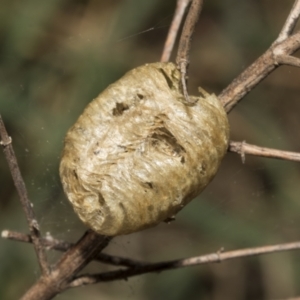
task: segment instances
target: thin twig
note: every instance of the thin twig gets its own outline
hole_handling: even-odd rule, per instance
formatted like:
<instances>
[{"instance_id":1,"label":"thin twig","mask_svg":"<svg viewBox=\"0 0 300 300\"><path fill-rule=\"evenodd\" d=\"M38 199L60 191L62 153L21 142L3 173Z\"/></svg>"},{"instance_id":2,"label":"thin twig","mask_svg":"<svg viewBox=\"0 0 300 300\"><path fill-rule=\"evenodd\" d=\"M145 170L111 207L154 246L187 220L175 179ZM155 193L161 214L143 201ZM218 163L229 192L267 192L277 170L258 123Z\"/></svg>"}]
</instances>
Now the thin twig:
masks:
<instances>
[{"instance_id":1,"label":"thin twig","mask_svg":"<svg viewBox=\"0 0 300 300\"><path fill-rule=\"evenodd\" d=\"M283 151L275 149L263 147L261 147L243 142L239 142L231 141L228 150L231 152L235 152L241 155L243 163L245 160L245 156L246 154L263 157L273 158L277 159L293 161L300 162L300 153L287 151Z\"/></svg>"},{"instance_id":2,"label":"thin twig","mask_svg":"<svg viewBox=\"0 0 300 300\"><path fill-rule=\"evenodd\" d=\"M203 264L214 263L219 263L223 261L237 258L261 255L263 254L300 249L300 242L290 243L277 245L267 246L252 248L242 249L233 251L223 252L219 251L211 254L184 259L155 263L151 263L145 266L133 268L117 270L93 275L83 275L78 277L72 281L69 287L76 287L84 285L93 284L100 282L112 281L122 279L126 279L129 277L152 272L159 272L167 270L180 268L194 266Z\"/></svg>"},{"instance_id":3,"label":"thin twig","mask_svg":"<svg viewBox=\"0 0 300 300\"><path fill-rule=\"evenodd\" d=\"M288 16L284 25L278 37L275 42L275 43L279 43L281 42L290 36L294 29L299 18L300 12L300 0L296 0L290 12L289 16Z\"/></svg>"},{"instance_id":4,"label":"thin twig","mask_svg":"<svg viewBox=\"0 0 300 300\"><path fill-rule=\"evenodd\" d=\"M193 0L186 18L180 39L179 44L176 60L176 62L181 73L181 81L182 91L184 96L187 103L191 104L194 102L189 99L187 88L187 71L189 64L189 55L191 44L192 36L200 13L202 8L203 0Z\"/></svg>"},{"instance_id":5,"label":"thin twig","mask_svg":"<svg viewBox=\"0 0 300 300\"><path fill-rule=\"evenodd\" d=\"M41 240L39 225L32 207L33 206L28 197L27 190L20 171L14 151L12 145L12 139L8 136L3 120L0 114L0 132L1 144L3 147L3 151L7 160L14 184L18 193L20 200L22 206L26 216L34 246L38 259L41 269L43 274L47 274L50 272L45 251L43 246Z\"/></svg>"},{"instance_id":6,"label":"thin twig","mask_svg":"<svg viewBox=\"0 0 300 300\"><path fill-rule=\"evenodd\" d=\"M276 60L278 64L294 66L295 67L300 67L300 59L296 57L289 55L278 55L276 58Z\"/></svg>"},{"instance_id":7,"label":"thin twig","mask_svg":"<svg viewBox=\"0 0 300 300\"><path fill-rule=\"evenodd\" d=\"M109 255L104 253L97 253L94 260L99 262L116 266L136 267L137 265L142 266L146 264L145 262L138 261L116 256ZM49 235L42 239L43 244L46 248L64 252L74 245L65 241L55 239ZM32 239L31 239L30 235L8 230L4 230L1 235L3 239L4 238L17 241L28 243L32 243Z\"/></svg>"},{"instance_id":8,"label":"thin twig","mask_svg":"<svg viewBox=\"0 0 300 300\"><path fill-rule=\"evenodd\" d=\"M191 44L192 36L200 13L202 8L203 0L193 0L187 15L182 32L179 43L178 51L176 61L177 62L179 66L183 60L186 64L186 68L188 66L189 60L189 55Z\"/></svg>"},{"instance_id":9,"label":"thin twig","mask_svg":"<svg viewBox=\"0 0 300 300\"><path fill-rule=\"evenodd\" d=\"M47 250L53 249L59 251L67 251L74 244L60 240L54 239L52 236L48 235L46 237L41 239L43 244L43 246L47 248ZM3 230L1 233L1 237L6 239L23 242L28 243L32 243L32 239L30 235L21 233L19 232L8 230Z\"/></svg>"},{"instance_id":10,"label":"thin twig","mask_svg":"<svg viewBox=\"0 0 300 300\"><path fill-rule=\"evenodd\" d=\"M170 59L171 54L173 50L174 46L178 33L180 25L182 22L185 11L187 7L191 0L177 0L177 4L175 13L168 34L164 47L160 61L163 62L168 62Z\"/></svg>"}]
</instances>

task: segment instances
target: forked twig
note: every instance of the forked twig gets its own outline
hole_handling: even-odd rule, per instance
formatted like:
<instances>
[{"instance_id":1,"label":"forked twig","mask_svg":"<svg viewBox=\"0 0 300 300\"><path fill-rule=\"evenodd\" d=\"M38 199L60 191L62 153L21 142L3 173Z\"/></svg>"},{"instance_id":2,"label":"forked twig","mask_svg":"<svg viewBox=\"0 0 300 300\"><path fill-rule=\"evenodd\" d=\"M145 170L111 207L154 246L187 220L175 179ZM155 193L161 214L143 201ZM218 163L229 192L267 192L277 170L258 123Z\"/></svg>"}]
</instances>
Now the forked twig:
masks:
<instances>
[{"instance_id":1,"label":"forked twig","mask_svg":"<svg viewBox=\"0 0 300 300\"><path fill-rule=\"evenodd\" d=\"M258 84L272 72L276 68L281 64L286 64L295 66L299 66L297 60L289 55L300 49L300 32L290 35L299 17L300 11L300 0L296 0L294 5L279 36L270 48L260 57L227 86L218 96L224 107L226 112L230 112L236 104Z\"/></svg>"},{"instance_id":2,"label":"forked twig","mask_svg":"<svg viewBox=\"0 0 300 300\"><path fill-rule=\"evenodd\" d=\"M79 272L92 260L93 260L96 254L106 247L110 240L110 238L101 236L91 231L87 231L77 243L70 247L67 252L64 253L50 274L42 275L38 280L25 294L20 300L32 300L51 299L59 293L66 289L72 281L75 275Z\"/></svg>"},{"instance_id":3,"label":"forked twig","mask_svg":"<svg viewBox=\"0 0 300 300\"><path fill-rule=\"evenodd\" d=\"M0 132L1 144L3 147L3 151L7 160L14 184L18 193L22 207L26 216L30 231L30 233L33 243L38 259L39 264L41 268L43 274L47 274L50 272L45 251L41 241L40 231L38 222L36 218L33 210L33 206L28 197L27 190L19 168L18 164L12 145L12 141L7 132L3 120L0 114Z\"/></svg>"}]
</instances>

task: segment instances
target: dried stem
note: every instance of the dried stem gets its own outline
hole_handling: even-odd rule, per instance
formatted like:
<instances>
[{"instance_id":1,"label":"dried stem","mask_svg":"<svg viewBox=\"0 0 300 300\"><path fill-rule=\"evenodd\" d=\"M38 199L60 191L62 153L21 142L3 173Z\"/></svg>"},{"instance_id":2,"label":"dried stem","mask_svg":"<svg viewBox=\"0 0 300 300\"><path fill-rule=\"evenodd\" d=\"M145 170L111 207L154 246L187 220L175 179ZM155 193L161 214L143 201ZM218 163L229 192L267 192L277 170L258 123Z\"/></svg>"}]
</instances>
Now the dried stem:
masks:
<instances>
[{"instance_id":1,"label":"dried stem","mask_svg":"<svg viewBox=\"0 0 300 300\"><path fill-rule=\"evenodd\" d=\"M47 258L41 241L39 225L32 207L33 206L28 197L27 190L19 168L15 154L12 145L12 139L8 136L3 120L0 114L0 133L1 143L6 160L7 160L14 184L18 193L22 207L25 213L29 227L31 236L36 253L38 258L39 264L43 274L47 274L50 272L49 267L47 262Z\"/></svg>"},{"instance_id":2,"label":"dried stem","mask_svg":"<svg viewBox=\"0 0 300 300\"><path fill-rule=\"evenodd\" d=\"M202 8L203 0L193 0L188 13L182 32L180 39L179 44L176 60L176 62L181 73L181 81L182 91L187 103L192 104L193 102L189 98L187 90L187 71L189 64L189 55L191 44L192 36L200 13Z\"/></svg>"},{"instance_id":3,"label":"dried stem","mask_svg":"<svg viewBox=\"0 0 300 300\"><path fill-rule=\"evenodd\" d=\"M283 151L275 149L256 146L256 145L247 144L246 142L239 142L231 141L228 150L231 152L235 152L241 155L243 163L244 161L245 163L245 156L246 154L270 158L274 158L278 159L285 160L300 162L300 153L287 151Z\"/></svg>"},{"instance_id":4,"label":"dried stem","mask_svg":"<svg viewBox=\"0 0 300 300\"><path fill-rule=\"evenodd\" d=\"M191 0L178 0L176 9L168 34L164 47L161 58L160 62L168 62L170 59L171 54L173 50L174 46L178 33L180 25L182 22L185 11L187 7Z\"/></svg>"},{"instance_id":5,"label":"dried stem","mask_svg":"<svg viewBox=\"0 0 300 300\"><path fill-rule=\"evenodd\" d=\"M202 8L203 0L193 0L188 13L182 32L179 43L178 51L176 61L179 66L182 62L185 62L185 66L187 69L189 62L189 55L191 44L192 36L200 13Z\"/></svg>"},{"instance_id":6,"label":"dried stem","mask_svg":"<svg viewBox=\"0 0 300 300\"><path fill-rule=\"evenodd\" d=\"M89 230L82 238L65 253L56 265L50 274L41 276L37 282L33 285L21 299L22 300L47 300L51 299L56 295L66 289L76 274L82 270L91 260L93 260L96 254L106 247L110 239L107 237L100 236Z\"/></svg>"},{"instance_id":7,"label":"dried stem","mask_svg":"<svg viewBox=\"0 0 300 300\"><path fill-rule=\"evenodd\" d=\"M237 103L276 68L280 64L287 64L295 66L298 66L298 62L293 58L285 58L300 48L300 33L298 32L291 36L291 34L299 17L300 11L300 0L296 0L292 9L278 38L268 50L259 58L235 79L234 79L232 83L224 89L218 97L223 104L227 112L230 112Z\"/></svg>"},{"instance_id":8,"label":"dried stem","mask_svg":"<svg viewBox=\"0 0 300 300\"><path fill-rule=\"evenodd\" d=\"M191 266L219 262L226 260L243 257L259 255L283 251L300 249L300 242L295 242L293 243L281 244L277 245L258 247L225 252L220 251L206 255L193 257L191 258L160 262L156 263L148 263L121 257L113 256L101 253L96 254L94 258L96 260L114 265L118 265L127 266L127 268L95 275L86 275L78 277L70 283L69 287L73 287L82 285L91 284L104 281L111 281L121 279L125 279L129 277L152 272L157 272ZM65 251L64 248L68 248L72 246L72 244L50 238L44 239L46 245L53 249L61 251ZM30 237L23 234L10 231L4 231L2 234L3 237L25 242L31 242Z\"/></svg>"},{"instance_id":9,"label":"dried stem","mask_svg":"<svg viewBox=\"0 0 300 300\"><path fill-rule=\"evenodd\" d=\"M278 37L275 42L275 43L279 43L286 39L293 31L299 18L300 12L300 0L296 0L288 17Z\"/></svg>"},{"instance_id":10,"label":"dried stem","mask_svg":"<svg viewBox=\"0 0 300 300\"><path fill-rule=\"evenodd\" d=\"M295 67L300 67L300 59L293 56L287 55L278 55L276 59L276 61L278 64L294 66Z\"/></svg>"},{"instance_id":11,"label":"dried stem","mask_svg":"<svg viewBox=\"0 0 300 300\"><path fill-rule=\"evenodd\" d=\"M232 110L237 103L278 66L280 59L281 55L289 55L299 49L300 45L300 33L298 32L280 43L276 44L271 47L260 57L234 80L230 85L221 92L218 97L222 103L226 111L229 112Z\"/></svg>"},{"instance_id":12,"label":"dried stem","mask_svg":"<svg viewBox=\"0 0 300 300\"><path fill-rule=\"evenodd\" d=\"M296 242L292 243L282 244L277 245L258 247L225 252L219 251L218 252L206 255L193 257L186 259L175 260L156 263L151 263L147 265L141 266L136 266L135 268L131 268L113 271L92 275L83 275L75 279L71 282L70 287L74 287L102 282L117 280L122 279L126 279L130 277L142 274L153 272L159 272L167 270L171 270L179 268L187 267L211 263L219 263L223 261L237 258L253 256L272 253L276 252L300 249L300 242Z\"/></svg>"},{"instance_id":13,"label":"dried stem","mask_svg":"<svg viewBox=\"0 0 300 300\"><path fill-rule=\"evenodd\" d=\"M143 262L139 262L131 260L126 258L115 256L110 255L103 253L97 253L94 260L99 262L116 266L135 267L137 264L142 265L146 264ZM74 244L64 241L55 239L49 235L42 239L43 244L46 248L64 252L71 248ZM27 243L32 243L32 240L30 236L25 234L13 231L8 230L4 230L2 233L2 238L4 238Z\"/></svg>"}]
</instances>

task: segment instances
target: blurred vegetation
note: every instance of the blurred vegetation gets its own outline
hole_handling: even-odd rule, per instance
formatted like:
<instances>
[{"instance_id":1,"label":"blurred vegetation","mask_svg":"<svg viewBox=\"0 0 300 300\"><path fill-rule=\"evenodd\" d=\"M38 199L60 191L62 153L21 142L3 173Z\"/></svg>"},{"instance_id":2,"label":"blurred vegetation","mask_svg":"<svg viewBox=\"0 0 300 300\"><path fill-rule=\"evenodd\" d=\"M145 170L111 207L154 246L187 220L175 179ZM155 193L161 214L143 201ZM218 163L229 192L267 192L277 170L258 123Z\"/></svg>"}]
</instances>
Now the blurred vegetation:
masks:
<instances>
[{"instance_id":1,"label":"blurred vegetation","mask_svg":"<svg viewBox=\"0 0 300 300\"><path fill-rule=\"evenodd\" d=\"M90 0L14 1L2 0L0 14L0 110L12 139L19 163L44 234L50 232L54 237L74 241L85 231L63 194L58 174L58 166L65 133L75 121L85 106L105 88L128 70L142 64L159 60L176 1L143 0L103 1ZM300 184L300 164L246 156L244 165L238 155L228 153L218 174L210 186L178 215L177 221L169 225L164 224L146 231L114 239L105 252L152 261L171 259L198 255L216 251L222 247L226 250L299 240ZM56 298L61 300L78 299L191 299L278 299L299 295L300 263L298 251L237 260L216 264L141 276L125 282L106 283L67 291ZM265 51L276 37L294 1L248 0L212 0L206 2L193 39L190 72L190 92L196 93L198 85L217 94L230 83L233 78ZM300 70L292 67L280 67L242 101L229 116L232 139L275 148L296 151L300 150L299 126L300 122L299 82ZM0 299L17 299L38 277L39 272L32 246L0 239ZM29 232L3 155L0 156L0 228ZM107 268L94 263L88 270L98 272ZM53 262L59 255L51 251L48 258Z\"/></svg>"}]
</instances>

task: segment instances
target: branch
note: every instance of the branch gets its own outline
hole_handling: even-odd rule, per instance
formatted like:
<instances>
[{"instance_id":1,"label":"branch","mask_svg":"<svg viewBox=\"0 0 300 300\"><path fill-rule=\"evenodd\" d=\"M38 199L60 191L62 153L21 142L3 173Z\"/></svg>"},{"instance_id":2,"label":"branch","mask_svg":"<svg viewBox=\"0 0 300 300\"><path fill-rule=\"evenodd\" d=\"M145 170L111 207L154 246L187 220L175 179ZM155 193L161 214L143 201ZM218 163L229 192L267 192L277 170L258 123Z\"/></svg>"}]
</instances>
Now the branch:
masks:
<instances>
[{"instance_id":1,"label":"branch","mask_svg":"<svg viewBox=\"0 0 300 300\"><path fill-rule=\"evenodd\" d=\"M20 171L14 151L12 145L12 139L8 135L3 120L0 114L0 136L1 140L0 143L3 147L3 151L6 159L7 160L14 184L17 190L20 200L22 206L26 216L30 231L30 233L36 253L38 258L39 264L43 274L47 274L50 272L45 251L42 244L41 239L39 225L32 207L33 206L28 197L26 187Z\"/></svg>"},{"instance_id":2,"label":"branch","mask_svg":"<svg viewBox=\"0 0 300 300\"><path fill-rule=\"evenodd\" d=\"M236 258L272 253L276 252L300 249L300 242L291 243L278 245L244 249L240 250L224 252L219 252L201 256L185 259L154 263L146 263L126 258L111 256L103 253L99 253L94 257L97 260L115 265L119 265L128 266L129 268L93 275L86 275L78 277L69 284L68 288L100 282L117 280L148 273L168 270L185 267L194 266L202 264L213 263ZM64 251L65 248L72 246L72 244L50 238L44 239L46 245L53 249ZM30 236L10 231L3 231L2 236L8 238L26 242L30 242Z\"/></svg>"},{"instance_id":3,"label":"branch","mask_svg":"<svg viewBox=\"0 0 300 300\"><path fill-rule=\"evenodd\" d=\"M280 43L276 44L272 46L260 57L234 80L228 87L224 89L218 97L222 103L226 111L230 112L237 103L278 66L278 60L280 63L280 57L283 55L289 55L291 54L300 48L300 33L298 32L285 40Z\"/></svg>"},{"instance_id":4,"label":"branch","mask_svg":"<svg viewBox=\"0 0 300 300\"><path fill-rule=\"evenodd\" d=\"M176 60L176 62L181 74L181 82L182 92L184 96L187 103L192 104L194 103L189 98L187 90L187 71L189 64L189 55L191 44L192 36L200 13L203 5L203 0L192 0L192 3L189 9L180 38L178 50Z\"/></svg>"},{"instance_id":5,"label":"branch","mask_svg":"<svg viewBox=\"0 0 300 300\"><path fill-rule=\"evenodd\" d=\"M42 241L37 220L36 220L32 205L27 195L27 191L19 169L15 154L11 144L11 139L8 135L0 114L0 130L1 144L13 178L14 183L20 198L21 203L27 219L31 233L30 236L36 251L42 271L42 275L36 283L28 291L22 298L22 300L47 300L52 298L60 292L65 289L73 277L93 259L96 253L100 252L109 242L110 238L100 236L91 231L87 232L75 245L71 246L67 252L66 251L60 260L51 272L47 263L45 250Z\"/></svg>"},{"instance_id":6,"label":"branch","mask_svg":"<svg viewBox=\"0 0 300 300\"><path fill-rule=\"evenodd\" d=\"M276 57L276 61L278 64L287 65L298 67L300 67L300 59L293 56L287 55L279 55Z\"/></svg>"},{"instance_id":7,"label":"branch","mask_svg":"<svg viewBox=\"0 0 300 300\"><path fill-rule=\"evenodd\" d=\"M178 51L176 59L177 64L180 65L182 61L185 61L188 66L189 60L189 55L191 44L192 36L200 13L202 8L203 2L203 0L192 0L192 3L189 10L182 32L179 43Z\"/></svg>"},{"instance_id":8,"label":"branch","mask_svg":"<svg viewBox=\"0 0 300 300\"><path fill-rule=\"evenodd\" d=\"M294 29L299 18L300 12L300 0L296 0L288 17L275 43L279 43L288 38L291 34Z\"/></svg>"},{"instance_id":9,"label":"branch","mask_svg":"<svg viewBox=\"0 0 300 300\"><path fill-rule=\"evenodd\" d=\"M43 246L47 248L49 251L49 249L53 249L59 251L67 251L70 247L74 245L75 244L70 243L60 240L54 239L52 236L48 235L46 237L41 239L42 241ZM28 243L32 243L32 239L30 235L17 232L8 230L3 230L1 234L1 237L7 239L23 242Z\"/></svg>"},{"instance_id":10,"label":"branch","mask_svg":"<svg viewBox=\"0 0 300 300\"><path fill-rule=\"evenodd\" d=\"M163 51L160 62L168 62L170 59L171 53L174 47L175 41L178 34L179 29L180 25L182 22L185 11L187 7L191 0L177 0L177 5L175 13L168 34L167 39L166 39Z\"/></svg>"},{"instance_id":11,"label":"branch","mask_svg":"<svg viewBox=\"0 0 300 300\"><path fill-rule=\"evenodd\" d=\"M293 161L300 162L300 153L287 151L283 151L275 149L263 147L261 147L254 145L248 144L245 142L239 142L231 141L229 145L229 149L227 149L231 152L235 152L241 155L241 157L244 164L245 160L245 154L264 157L279 159Z\"/></svg>"},{"instance_id":12,"label":"branch","mask_svg":"<svg viewBox=\"0 0 300 300\"><path fill-rule=\"evenodd\" d=\"M277 245L258 247L225 252L219 251L218 252L206 255L193 257L187 259L183 259L163 262L155 263L150 263L147 265L113 271L92 275L83 275L78 277L72 281L69 287L76 287L84 285L93 284L100 282L115 281L113 280L125 279L134 276L152 272L158 272L180 268L212 263L219 263L223 261L237 258L261 255L263 254L300 249L300 242L290 243Z\"/></svg>"},{"instance_id":13,"label":"branch","mask_svg":"<svg viewBox=\"0 0 300 300\"><path fill-rule=\"evenodd\" d=\"M235 79L233 81L228 87L224 89L218 97L222 103L226 111L230 112L237 103L276 68L280 64L289 64L294 66L298 66L298 63L295 58L285 58L300 48L300 33L298 32L292 36L291 34L300 15L300 0L296 0L292 9L285 23L279 36L270 48L259 58Z\"/></svg>"},{"instance_id":14,"label":"branch","mask_svg":"<svg viewBox=\"0 0 300 300\"><path fill-rule=\"evenodd\" d=\"M115 256L110 255L102 253L97 253L94 260L99 262L117 266L136 267L137 265L142 266L146 264L143 262L133 260L121 257ZM51 249L64 252L71 248L74 244L64 241L55 239L49 235L42 239L43 245L49 249ZM4 238L27 243L32 243L32 239L31 239L30 235L24 234L17 232L7 230L3 230L1 235L3 239Z\"/></svg>"},{"instance_id":15,"label":"branch","mask_svg":"<svg viewBox=\"0 0 300 300\"><path fill-rule=\"evenodd\" d=\"M26 293L20 300L47 300L51 299L59 293L66 289L76 274L82 270L90 261L94 259L95 255L107 246L111 238L99 235L91 231L86 232L82 238L66 252L63 255L50 274L41 276L38 280Z\"/></svg>"}]
</instances>

